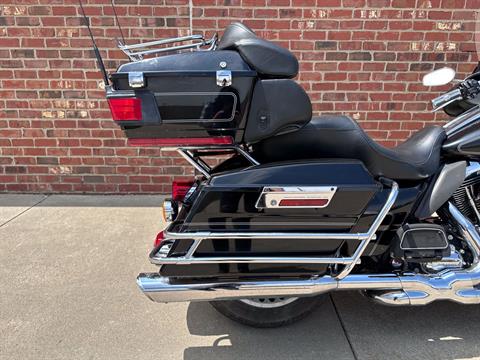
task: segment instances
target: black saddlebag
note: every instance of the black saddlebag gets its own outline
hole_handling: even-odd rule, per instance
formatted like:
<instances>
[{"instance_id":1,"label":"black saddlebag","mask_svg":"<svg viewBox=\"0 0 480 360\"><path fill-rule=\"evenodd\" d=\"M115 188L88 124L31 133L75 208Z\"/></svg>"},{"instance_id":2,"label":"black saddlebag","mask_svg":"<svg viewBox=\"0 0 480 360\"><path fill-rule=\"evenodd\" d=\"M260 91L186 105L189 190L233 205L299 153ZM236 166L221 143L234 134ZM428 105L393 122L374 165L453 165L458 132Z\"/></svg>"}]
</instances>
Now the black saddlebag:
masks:
<instances>
[{"instance_id":1,"label":"black saddlebag","mask_svg":"<svg viewBox=\"0 0 480 360\"><path fill-rule=\"evenodd\" d=\"M325 160L300 163L280 163L256 166L235 172L214 175L210 180L200 185L195 199L171 230L175 232L259 232L362 233L367 232L384 203L387 195L360 162L355 160ZM195 257L264 256L284 257L313 256L335 257L339 255L350 257L358 244L358 240L332 239L236 239L233 235L231 239L204 239L195 253ZM326 272L326 264L223 264L193 264L186 265L162 265L161 273L166 276L224 276L257 275L294 276ZM175 241L172 256L180 256L188 250L193 240L185 239Z\"/></svg>"},{"instance_id":2,"label":"black saddlebag","mask_svg":"<svg viewBox=\"0 0 480 360\"><path fill-rule=\"evenodd\" d=\"M120 125L129 139L166 139L189 138L197 139L220 138L219 144L242 140L247 118L246 114L251 98L256 77L256 73L245 63L236 51L203 51L181 53L124 64L111 77L112 89L107 90L107 96L114 120ZM201 140L198 145L203 144Z\"/></svg>"}]
</instances>

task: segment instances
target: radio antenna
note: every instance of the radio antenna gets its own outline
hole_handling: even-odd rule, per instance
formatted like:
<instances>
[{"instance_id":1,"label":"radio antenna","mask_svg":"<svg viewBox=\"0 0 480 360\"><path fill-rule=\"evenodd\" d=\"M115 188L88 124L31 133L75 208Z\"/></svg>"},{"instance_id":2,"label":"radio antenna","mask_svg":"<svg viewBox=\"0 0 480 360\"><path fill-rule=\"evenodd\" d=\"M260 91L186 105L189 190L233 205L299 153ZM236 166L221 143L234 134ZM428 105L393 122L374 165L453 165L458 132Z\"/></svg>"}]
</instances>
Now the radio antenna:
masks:
<instances>
[{"instance_id":1,"label":"radio antenna","mask_svg":"<svg viewBox=\"0 0 480 360\"><path fill-rule=\"evenodd\" d=\"M121 27L117 14L116 9L114 4L114 0L111 0L111 4L116 23L120 33L122 39L123 45L127 45L126 44L122 28Z\"/></svg>"},{"instance_id":2,"label":"radio antenna","mask_svg":"<svg viewBox=\"0 0 480 360\"><path fill-rule=\"evenodd\" d=\"M108 74L106 70L99 50L96 44L92 31L90 27L90 23L89 19L86 15L82 2L82 0L79 0L79 2L80 8L88 30L91 40L93 44L93 49L97 62L99 68L103 76L103 80L106 87L107 86L109 85Z\"/></svg>"}]
</instances>

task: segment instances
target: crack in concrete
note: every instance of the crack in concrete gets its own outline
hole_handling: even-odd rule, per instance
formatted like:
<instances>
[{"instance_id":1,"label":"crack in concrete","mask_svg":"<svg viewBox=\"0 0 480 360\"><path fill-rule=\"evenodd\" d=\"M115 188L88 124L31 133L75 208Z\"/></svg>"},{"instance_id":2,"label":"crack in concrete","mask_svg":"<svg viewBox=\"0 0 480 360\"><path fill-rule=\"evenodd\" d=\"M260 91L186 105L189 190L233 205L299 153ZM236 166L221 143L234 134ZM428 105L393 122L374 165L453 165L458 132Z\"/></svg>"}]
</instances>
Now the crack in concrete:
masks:
<instances>
[{"instance_id":1,"label":"crack in concrete","mask_svg":"<svg viewBox=\"0 0 480 360\"><path fill-rule=\"evenodd\" d=\"M39 201L34 204L6 221L0 224L0 228L1 228L5 225L16 219L31 209L35 207L51 196L49 195L47 195Z\"/></svg>"},{"instance_id":2,"label":"crack in concrete","mask_svg":"<svg viewBox=\"0 0 480 360\"><path fill-rule=\"evenodd\" d=\"M355 360L359 359L355 350L353 346L353 344L348 333L344 322L337 307L331 294L329 294L329 296L333 306L335 312L345 336L348 343L353 356Z\"/></svg>"}]
</instances>

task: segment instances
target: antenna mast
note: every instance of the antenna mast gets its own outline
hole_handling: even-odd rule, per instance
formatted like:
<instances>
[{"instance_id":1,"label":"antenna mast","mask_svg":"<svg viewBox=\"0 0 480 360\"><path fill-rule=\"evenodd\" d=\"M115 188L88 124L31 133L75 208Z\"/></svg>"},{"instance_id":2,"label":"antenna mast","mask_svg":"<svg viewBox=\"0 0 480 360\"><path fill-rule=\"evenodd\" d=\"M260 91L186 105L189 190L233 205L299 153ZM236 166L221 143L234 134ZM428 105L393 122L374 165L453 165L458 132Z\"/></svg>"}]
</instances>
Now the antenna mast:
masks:
<instances>
[{"instance_id":1,"label":"antenna mast","mask_svg":"<svg viewBox=\"0 0 480 360\"><path fill-rule=\"evenodd\" d=\"M119 30L120 34L122 39L123 45L127 45L126 44L123 32L121 27L120 24L117 14L116 9L114 4L114 0L111 0L111 4L113 11L115 19L115 21Z\"/></svg>"},{"instance_id":2,"label":"antenna mast","mask_svg":"<svg viewBox=\"0 0 480 360\"><path fill-rule=\"evenodd\" d=\"M79 3L80 7L83 17L85 20L86 24L91 40L93 44L93 48L97 61L98 66L103 76L103 79L105 86L109 86L108 74L106 70L99 50L96 44L92 31L91 31L89 18L87 17L83 7L82 0L79 0Z\"/></svg>"}]
</instances>

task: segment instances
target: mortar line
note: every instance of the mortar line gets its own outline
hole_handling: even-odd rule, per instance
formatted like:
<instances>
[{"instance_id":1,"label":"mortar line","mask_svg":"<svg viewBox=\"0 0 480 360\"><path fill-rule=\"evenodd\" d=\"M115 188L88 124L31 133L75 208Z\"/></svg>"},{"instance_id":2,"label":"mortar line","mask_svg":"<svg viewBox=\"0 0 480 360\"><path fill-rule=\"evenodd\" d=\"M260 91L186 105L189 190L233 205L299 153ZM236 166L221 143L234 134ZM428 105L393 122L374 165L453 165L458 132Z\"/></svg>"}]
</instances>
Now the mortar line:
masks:
<instances>
[{"instance_id":1,"label":"mortar line","mask_svg":"<svg viewBox=\"0 0 480 360\"><path fill-rule=\"evenodd\" d=\"M14 220L22 215L34 207L38 205L50 197L50 195L46 195L45 197L31 206L24 210L19 213L13 217L1 224L0 223L0 228Z\"/></svg>"},{"instance_id":2,"label":"mortar line","mask_svg":"<svg viewBox=\"0 0 480 360\"><path fill-rule=\"evenodd\" d=\"M348 343L353 356L355 360L359 360L356 352L353 346L353 344L350 337L348 333L344 322L336 305L333 298L331 293L330 292L329 296L333 306L334 310L339 321L345 336Z\"/></svg>"}]
</instances>

